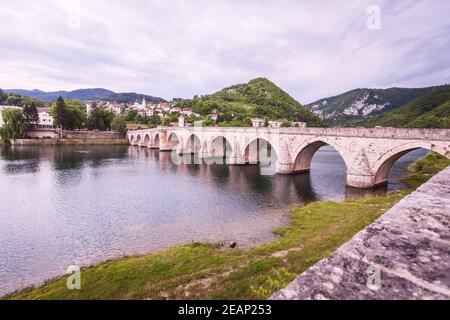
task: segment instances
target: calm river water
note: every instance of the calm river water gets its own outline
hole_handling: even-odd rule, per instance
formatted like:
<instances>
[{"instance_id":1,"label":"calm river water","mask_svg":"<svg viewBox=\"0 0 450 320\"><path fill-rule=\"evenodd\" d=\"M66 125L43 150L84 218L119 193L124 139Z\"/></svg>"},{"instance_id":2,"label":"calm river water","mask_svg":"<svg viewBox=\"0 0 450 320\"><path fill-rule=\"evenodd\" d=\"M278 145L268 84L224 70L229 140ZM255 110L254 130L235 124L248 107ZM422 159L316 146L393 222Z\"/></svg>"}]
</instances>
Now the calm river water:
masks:
<instances>
[{"instance_id":1,"label":"calm river water","mask_svg":"<svg viewBox=\"0 0 450 320\"><path fill-rule=\"evenodd\" d=\"M257 245L275 239L270 230L289 221L289 208L322 199L339 200L364 196L368 193L345 188L345 164L333 149L326 147L319 150L314 158L311 174L288 176L262 176L258 166L192 165L174 165L168 153L125 146L83 146L78 147L19 147L0 150L0 295L63 274L70 265L85 265L124 255L147 253L194 241L237 241L241 247ZM407 165L426 152L419 150L400 159L391 172L391 188L402 188L399 177L405 175Z\"/></svg>"}]
</instances>

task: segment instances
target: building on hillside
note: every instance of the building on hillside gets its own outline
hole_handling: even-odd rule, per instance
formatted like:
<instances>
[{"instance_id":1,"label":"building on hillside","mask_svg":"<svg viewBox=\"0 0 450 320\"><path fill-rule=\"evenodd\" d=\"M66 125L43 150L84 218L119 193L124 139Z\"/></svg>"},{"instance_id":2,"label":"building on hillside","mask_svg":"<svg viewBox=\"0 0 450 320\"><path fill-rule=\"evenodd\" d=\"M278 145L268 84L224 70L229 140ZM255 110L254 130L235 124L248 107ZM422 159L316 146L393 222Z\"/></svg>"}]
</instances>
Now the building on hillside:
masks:
<instances>
[{"instance_id":1,"label":"building on hillside","mask_svg":"<svg viewBox=\"0 0 450 320\"><path fill-rule=\"evenodd\" d=\"M122 113L122 106L119 104L109 104L107 107L108 110L116 115L118 115Z\"/></svg>"},{"instance_id":2,"label":"building on hillside","mask_svg":"<svg viewBox=\"0 0 450 320\"><path fill-rule=\"evenodd\" d=\"M305 122L293 122L292 125L293 127L300 128L307 128L307 123Z\"/></svg>"},{"instance_id":3,"label":"building on hillside","mask_svg":"<svg viewBox=\"0 0 450 320\"><path fill-rule=\"evenodd\" d=\"M256 118L252 118L251 120L253 128L254 127L265 127L265 121L264 119Z\"/></svg>"},{"instance_id":4,"label":"building on hillside","mask_svg":"<svg viewBox=\"0 0 450 320\"><path fill-rule=\"evenodd\" d=\"M208 115L208 116L212 121L217 122L217 121L219 117L220 113L217 109L213 109L211 113L211 114Z\"/></svg>"},{"instance_id":5,"label":"building on hillside","mask_svg":"<svg viewBox=\"0 0 450 320\"><path fill-rule=\"evenodd\" d=\"M171 113L177 113L181 114L182 110L182 109L178 107L173 107L175 108L171 108L169 112L169 113L173 114Z\"/></svg>"},{"instance_id":6,"label":"building on hillside","mask_svg":"<svg viewBox=\"0 0 450 320\"><path fill-rule=\"evenodd\" d=\"M268 122L268 126L272 128L281 128L283 123L283 121L281 120L276 120L274 121L270 121Z\"/></svg>"},{"instance_id":7,"label":"building on hillside","mask_svg":"<svg viewBox=\"0 0 450 320\"><path fill-rule=\"evenodd\" d=\"M193 110L191 109L182 109L181 114L185 116L192 116L193 114Z\"/></svg>"},{"instance_id":8,"label":"building on hillside","mask_svg":"<svg viewBox=\"0 0 450 320\"><path fill-rule=\"evenodd\" d=\"M145 110L145 115L149 117L153 116L154 115L154 111L153 108L149 107L148 106Z\"/></svg>"}]
</instances>

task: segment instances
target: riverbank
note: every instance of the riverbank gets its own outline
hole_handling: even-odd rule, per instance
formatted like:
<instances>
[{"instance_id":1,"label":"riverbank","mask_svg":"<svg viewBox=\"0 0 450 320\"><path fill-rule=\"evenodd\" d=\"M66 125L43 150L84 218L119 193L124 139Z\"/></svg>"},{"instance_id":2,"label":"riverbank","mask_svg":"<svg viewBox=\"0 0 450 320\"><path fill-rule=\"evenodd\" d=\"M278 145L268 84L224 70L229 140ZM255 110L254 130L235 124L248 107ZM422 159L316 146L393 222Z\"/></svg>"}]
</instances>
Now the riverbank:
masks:
<instances>
[{"instance_id":1,"label":"riverbank","mask_svg":"<svg viewBox=\"0 0 450 320\"><path fill-rule=\"evenodd\" d=\"M124 258L82 269L82 289L71 291L67 290L65 277L52 281L37 289L27 289L4 298L13 299L177 299L181 298L194 299L249 299L266 298L292 280L298 275L320 260L330 255L342 244L346 242L356 233L374 221L407 194L440 170L450 164L449 160L432 154L417 162L412 168L416 171L403 180L409 187L405 190L392 192L385 196L372 196L364 199L339 203L328 201L318 202L293 210L291 225L274 230L280 239L272 243L255 248L243 250L235 250L227 249L228 245L195 243L144 256Z\"/></svg>"},{"instance_id":2,"label":"riverbank","mask_svg":"<svg viewBox=\"0 0 450 320\"><path fill-rule=\"evenodd\" d=\"M84 145L129 145L128 141L125 139L16 139L12 144L15 146L63 146Z\"/></svg>"}]
</instances>

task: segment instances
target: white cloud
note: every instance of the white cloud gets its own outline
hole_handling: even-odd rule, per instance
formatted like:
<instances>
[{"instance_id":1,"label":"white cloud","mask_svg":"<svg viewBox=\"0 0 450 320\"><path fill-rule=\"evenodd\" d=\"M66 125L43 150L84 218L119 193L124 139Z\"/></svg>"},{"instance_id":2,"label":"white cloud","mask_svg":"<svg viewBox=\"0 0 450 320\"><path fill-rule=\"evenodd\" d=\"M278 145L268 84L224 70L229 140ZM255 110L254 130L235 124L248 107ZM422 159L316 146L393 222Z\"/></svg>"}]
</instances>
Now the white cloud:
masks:
<instances>
[{"instance_id":1,"label":"white cloud","mask_svg":"<svg viewBox=\"0 0 450 320\"><path fill-rule=\"evenodd\" d=\"M358 87L423 86L450 82L449 23L446 15L450 8L449 1L341 1L337 2L323 1L228 1L184 0L135 1L103 0L81 1L16 1L0 0L0 88L37 88L45 90L75 89L85 87L103 87L117 91L136 91L168 98L208 93L234 83L247 81L254 77L264 76L274 81L303 103ZM366 29L367 7L372 4L381 6L382 28L377 31Z\"/></svg>"}]
</instances>

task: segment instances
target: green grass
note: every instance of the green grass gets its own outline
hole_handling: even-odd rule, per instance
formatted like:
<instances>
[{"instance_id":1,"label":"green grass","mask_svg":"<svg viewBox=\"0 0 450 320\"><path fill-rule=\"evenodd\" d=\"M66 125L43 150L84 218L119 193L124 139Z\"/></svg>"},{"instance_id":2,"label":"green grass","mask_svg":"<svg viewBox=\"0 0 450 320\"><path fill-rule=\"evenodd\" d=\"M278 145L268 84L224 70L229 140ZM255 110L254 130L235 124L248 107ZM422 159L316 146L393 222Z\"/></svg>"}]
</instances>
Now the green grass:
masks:
<instances>
[{"instance_id":1,"label":"green grass","mask_svg":"<svg viewBox=\"0 0 450 320\"><path fill-rule=\"evenodd\" d=\"M277 241L254 248L242 250L232 250L224 249L219 245L195 243L144 256L122 258L91 267L82 269L82 290L69 291L66 286L66 277L54 280L39 288L31 288L3 297L7 299L257 299L266 298L292 280L298 275L322 259L328 257L340 246L349 240L359 231L374 221L406 195L437 172L449 165L450 161L435 154L430 154L412 166L414 173L403 180L409 189L392 192L382 196L372 196L358 200L339 203L330 201L315 202L301 208L294 209L290 226L277 228L274 232L281 237Z\"/></svg>"}]
</instances>

